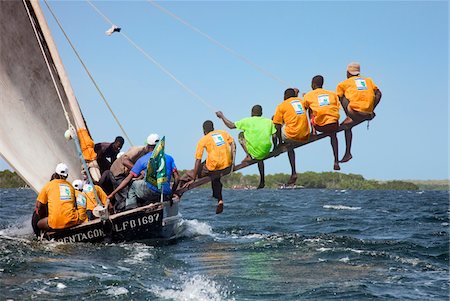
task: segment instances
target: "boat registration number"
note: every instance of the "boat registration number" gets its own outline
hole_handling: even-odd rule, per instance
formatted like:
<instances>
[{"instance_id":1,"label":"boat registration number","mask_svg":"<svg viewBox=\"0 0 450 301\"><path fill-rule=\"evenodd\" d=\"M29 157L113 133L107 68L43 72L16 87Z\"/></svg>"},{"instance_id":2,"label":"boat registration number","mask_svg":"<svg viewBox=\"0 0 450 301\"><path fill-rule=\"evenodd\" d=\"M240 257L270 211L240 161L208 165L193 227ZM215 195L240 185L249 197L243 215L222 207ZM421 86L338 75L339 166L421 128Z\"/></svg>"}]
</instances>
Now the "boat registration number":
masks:
<instances>
[{"instance_id":1,"label":"boat registration number","mask_svg":"<svg viewBox=\"0 0 450 301\"><path fill-rule=\"evenodd\" d=\"M119 232L132 229L146 225L152 224L156 222L160 219L160 213L155 213L147 215L141 217L124 221L121 223L113 225L115 226L115 227L114 231Z\"/></svg>"}]
</instances>

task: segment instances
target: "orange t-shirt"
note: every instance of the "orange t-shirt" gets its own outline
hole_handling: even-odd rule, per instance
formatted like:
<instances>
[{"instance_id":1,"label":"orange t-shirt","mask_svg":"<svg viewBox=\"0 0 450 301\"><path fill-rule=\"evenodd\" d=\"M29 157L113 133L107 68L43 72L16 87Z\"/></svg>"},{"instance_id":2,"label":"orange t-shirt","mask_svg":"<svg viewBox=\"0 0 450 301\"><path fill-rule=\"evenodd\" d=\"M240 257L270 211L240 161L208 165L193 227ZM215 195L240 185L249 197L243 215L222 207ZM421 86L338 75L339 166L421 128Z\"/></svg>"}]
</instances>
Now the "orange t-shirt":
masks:
<instances>
[{"instance_id":1,"label":"orange t-shirt","mask_svg":"<svg viewBox=\"0 0 450 301\"><path fill-rule=\"evenodd\" d=\"M305 107L311 109L315 122L319 126L323 126L329 124L338 122L340 116L339 112L340 104L337 96L334 92L330 91L320 88L308 92L304 95Z\"/></svg>"},{"instance_id":2,"label":"orange t-shirt","mask_svg":"<svg viewBox=\"0 0 450 301\"><path fill-rule=\"evenodd\" d=\"M86 197L86 210L92 210L98 205L95 196L92 185L86 183L83 187L83 193ZM95 184L95 188L97 195L104 206L106 205L107 196L106 194L100 186L96 185Z\"/></svg>"},{"instance_id":3,"label":"orange t-shirt","mask_svg":"<svg viewBox=\"0 0 450 301\"><path fill-rule=\"evenodd\" d=\"M79 218L80 221L84 222L88 221L87 212L86 214L87 199L86 195L82 192L77 190L75 190L75 194L77 207L77 210Z\"/></svg>"},{"instance_id":4,"label":"orange t-shirt","mask_svg":"<svg viewBox=\"0 0 450 301\"><path fill-rule=\"evenodd\" d=\"M75 205L75 193L74 189L70 183L61 179L54 179L45 185L40 192L37 198L38 201L43 204L48 204L48 225L53 229L61 229L73 226L78 223L78 214Z\"/></svg>"},{"instance_id":5,"label":"orange t-shirt","mask_svg":"<svg viewBox=\"0 0 450 301\"><path fill-rule=\"evenodd\" d=\"M273 123L283 125L285 126L284 130L287 138L294 140L303 142L308 140L310 131L309 126L308 120L304 104L304 100L298 97L292 97L285 100L277 106L273 119Z\"/></svg>"},{"instance_id":6,"label":"orange t-shirt","mask_svg":"<svg viewBox=\"0 0 450 301\"><path fill-rule=\"evenodd\" d=\"M220 170L224 169L228 167L232 164L230 144L234 141L232 137L226 132L222 130L216 130L207 134L199 140L196 148L195 159L202 159L204 149L206 148L207 153L206 166L209 171L213 171Z\"/></svg>"},{"instance_id":7,"label":"orange t-shirt","mask_svg":"<svg viewBox=\"0 0 450 301\"><path fill-rule=\"evenodd\" d=\"M374 92L379 89L373 82L371 78L366 78L359 76L353 76L349 78L338 84L336 92L339 97L345 96L349 101L349 105L353 110L369 114L373 112L375 94Z\"/></svg>"}]
</instances>

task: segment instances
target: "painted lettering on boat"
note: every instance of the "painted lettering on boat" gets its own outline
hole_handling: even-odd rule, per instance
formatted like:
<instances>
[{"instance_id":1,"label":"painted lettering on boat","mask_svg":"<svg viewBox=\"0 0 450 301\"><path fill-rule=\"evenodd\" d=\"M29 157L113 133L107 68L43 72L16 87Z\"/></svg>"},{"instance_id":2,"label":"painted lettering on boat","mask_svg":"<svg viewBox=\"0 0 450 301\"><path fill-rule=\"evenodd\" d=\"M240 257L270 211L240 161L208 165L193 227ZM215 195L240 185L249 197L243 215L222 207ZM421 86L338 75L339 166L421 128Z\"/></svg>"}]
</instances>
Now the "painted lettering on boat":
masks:
<instances>
[{"instance_id":1,"label":"painted lettering on boat","mask_svg":"<svg viewBox=\"0 0 450 301\"><path fill-rule=\"evenodd\" d=\"M154 213L156 214L152 214L134 219L127 220L123 222L120 224L115 224L114 227L115 232L119 232L128 230L143 226L152 224L158 221L160 217L160 213Z\"/></svg>"},{"instance_id":2,"label":"painted lettering on boat","mask_svg":"<svg viewBox=\"0 0 450 301\"><path fill-rule=\"evenodd\" d=\"M86 231L88 232L77 233L57 240L57 241L67 243L71 243L84 241L88 241L95 238L104 237L105 235L102 229L95 229L91 230Z\"/></svg>"}]
</instances>

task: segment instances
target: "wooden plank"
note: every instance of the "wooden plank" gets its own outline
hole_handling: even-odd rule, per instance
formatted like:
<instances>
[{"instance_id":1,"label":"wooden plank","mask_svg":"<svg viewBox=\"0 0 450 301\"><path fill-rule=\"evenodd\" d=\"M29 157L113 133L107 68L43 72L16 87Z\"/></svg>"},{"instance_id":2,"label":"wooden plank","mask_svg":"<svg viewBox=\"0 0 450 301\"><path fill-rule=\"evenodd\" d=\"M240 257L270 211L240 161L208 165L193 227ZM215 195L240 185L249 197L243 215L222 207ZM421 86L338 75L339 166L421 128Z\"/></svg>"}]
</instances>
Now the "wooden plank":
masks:
<instances>
[{"instance_id":1,"label":"wooden plank","mask_svg":"<svg viewBox=\"0 0 450 301\"><path fill-rule=\"evenodd\" d=\"M288 149L295 149L311 143L322 139L329 136L329 134L323 133L318 135L310 136L310 139L306 142L301 142L290 144L288 148L286 144L278 145L276 149L269 153L267 157L262 160L263 161L277 156L288 151ZM211 178L222 177L230 173L218 173L213 176L201 178L195 181L187 187L177 190L177 193L183 193L187 191L198 187L210 182ZM233 171L238 171L252 165L256 164L259 160L252 160L236 165ZM340 126L336 133L343 131L348 127L346 126ZM362 123L367 120L363 120L355 123L352 127L356 126Z\"/></svg>"}]
</instances>

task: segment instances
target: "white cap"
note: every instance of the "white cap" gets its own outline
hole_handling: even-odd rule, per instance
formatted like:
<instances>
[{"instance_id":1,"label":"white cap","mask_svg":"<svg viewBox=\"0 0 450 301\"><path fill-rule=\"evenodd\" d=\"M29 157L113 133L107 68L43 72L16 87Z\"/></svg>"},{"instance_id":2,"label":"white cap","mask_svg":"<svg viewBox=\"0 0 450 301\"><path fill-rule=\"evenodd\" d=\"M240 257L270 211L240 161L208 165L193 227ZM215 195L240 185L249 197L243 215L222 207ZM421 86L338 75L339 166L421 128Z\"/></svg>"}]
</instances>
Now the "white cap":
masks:
<instances>
[{"instance_id":1,"label":"white cap","mask_svg":"<svg viewBox=\"0 0 450 301\"><path fill-rule=\"evenodd\" d=\"M67 165L63 163L60 163L56 166L55 171L58 175L60 175L66 177L68 176L69 171Z\"/></svg>"},{"instance_id":2,"label":"white cap","mask_svg":"<svg viewBox=\"0 0 450 301\"><path fill-rule=\"evenodd\" d=\"M83 182L79 179L77 179L72 182L72 186L77 190L82 191L83 186Z\"/></svg>"},{"instance_id":3,"label":"white cap","mask_svg":"<svg viewBox=\"0 0 450 301\"><path fill-rule=\"evenodd\" d=\"M146 141L148 145L156 145L159 141L160 139L158 134L153 133L151 134L147 137Z\"/></svg>"}]
</instances>

